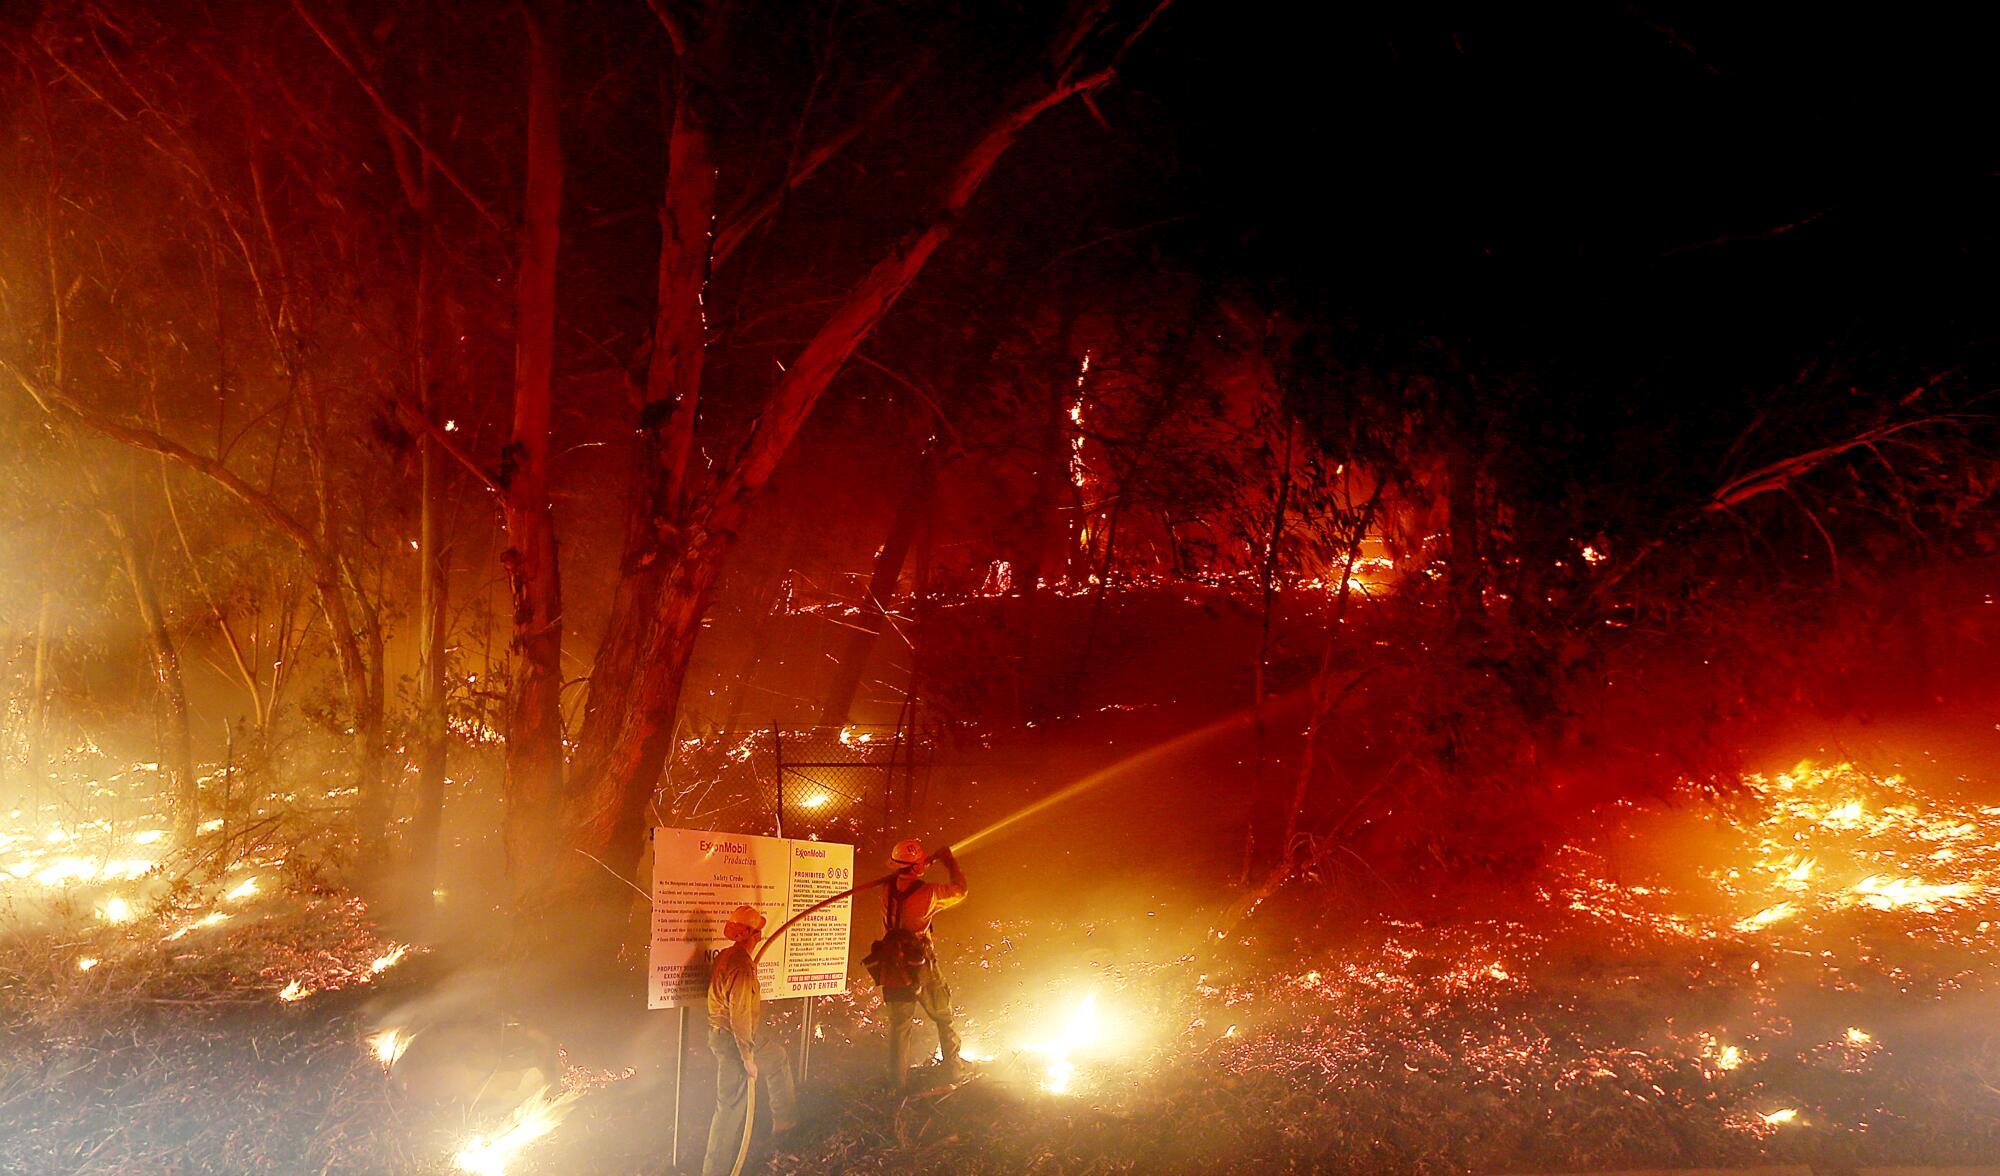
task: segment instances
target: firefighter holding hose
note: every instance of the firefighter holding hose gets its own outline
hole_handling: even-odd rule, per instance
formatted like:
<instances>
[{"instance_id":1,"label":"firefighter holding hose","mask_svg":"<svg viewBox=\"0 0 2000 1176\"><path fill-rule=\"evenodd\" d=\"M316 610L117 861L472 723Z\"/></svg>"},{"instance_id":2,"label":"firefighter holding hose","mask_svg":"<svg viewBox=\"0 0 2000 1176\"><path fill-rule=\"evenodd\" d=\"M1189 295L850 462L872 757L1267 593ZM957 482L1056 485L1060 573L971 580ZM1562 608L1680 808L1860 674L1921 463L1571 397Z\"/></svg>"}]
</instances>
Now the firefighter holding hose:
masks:
<instances>
[{"instance_id":1,"label":"firefighter holding hose","mask_svg":"<svg viewBox=\"0 0 2000 1176\"><path fill-rule=\"evenodd\" d=\"M714 959L708 991L709 1045L717 1061L716 1100L702 1171L705 1176L728 1176L748 1141L748 1119L756 1081L762 1076L768 1090L774 1131L782 1137L796 1125L796 1098L788 1054L761 1023L761 991L754 951L766 924L765 916L749 905L736 907L724 924L723 935L732 943Z\"/></svg>"},{"instance_id":2,"label":"firefighter holding hose","mask_svg":"<svg viewBox=\"0 0 2000 1176\"><path fill-rule=\"evenodd\" d=\"M888 1029L888 1079L892 1089L904 1089L909 1077L908 1046L914 1013L920 1008L937 1031L942 1077L954 1084L970 1076L970 1069L960 1056L961 1038L954 1027L951 989L939 969L932 934L932 921L938 913L964 900L968 892L966 877L949 847L938 850L934 858L946 868L950 882L941 885L923 881L931 859L921 842L912 838L895 845L890 858L897 871L884 888L884 939L878 942L872 960L880 959Z\"/></svg>"}]
</instances>

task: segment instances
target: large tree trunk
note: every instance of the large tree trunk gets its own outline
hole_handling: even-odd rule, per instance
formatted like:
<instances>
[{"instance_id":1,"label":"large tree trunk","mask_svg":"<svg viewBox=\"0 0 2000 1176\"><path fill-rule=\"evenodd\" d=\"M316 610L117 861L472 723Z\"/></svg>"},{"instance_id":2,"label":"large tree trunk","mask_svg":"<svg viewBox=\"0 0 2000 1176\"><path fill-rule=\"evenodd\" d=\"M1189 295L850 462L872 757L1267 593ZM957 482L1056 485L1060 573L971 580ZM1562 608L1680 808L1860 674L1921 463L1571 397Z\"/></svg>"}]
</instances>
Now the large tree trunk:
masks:
<instances>
[{"instance_id":1,"label":"large tree trunk","mask_svg":"<svg viewBox=\"0 0 2000 1176\"><path fill-rule=\"evenodd\" d=\"M854 697L867 662L887 620L888 602L893 595L919 527L926 517L935 480L936 459L933 446L927 445L915 464L884 543L876 553L872 575L863 597L854 626L847 630L838 655L835 676L823 700L819 724L831 727L844 726L848 721Z\"/></svg>"},{"instance_id":2,"label":"large tree trunk","mask_svg":"<svg viewBox=\"0 0 2000 1176\"><path fill-rule=\"evenodd\" d=\"M592 677L575 767L576 807L572 828L579 860L563 862L565 890L582 880L629 879L642 849L643 815L663 769L685 672L716 579L751 504L761 492L831 381L957 227L968 204L1006 151L1041 112L1108 79L1119 54L1117 38L1105 39L1098 6L1080 6L1055 42L1045 73L1015 89L995 118L948 169L931 205L854 286L792 360L738 450L717 468L715 485L697 496L687 483L701 373L701 291L708 277L714 176L703 99L696 79L682 81L669 151L671 163L663 221L660 302L641 426L648 469L634 505L645 513L631 520L625 561ZM710 53L720 38L699 46L663 12L689 79L689 53ZM1086 60L1110 46L1111 56L1086 75ZM700 219L680 220L683 209L702 209Z\"/></svg>"},{"instance_id":3,"label":"large tree trunk","mask_svg":"<svg viewBox=\"0 0 2000 1176\"><path fill-rule=\"evenodd\" d=\"M168 628L152 573L125 519L112 508L101 512L114 540L135 599L140 619L151 646L158 703L165 717L164 764L172 811L171 831L176 845L187 846L195 839L199 825L199 789L194 766L187 696L176 642Z\"/></svg>"},{"instance_id":4,"label":"large tree trunk","mask_svg":"<svg viewBox=\"0 0 2000 1176\"><path fill-rule=\"evenodd\" d=\"M710 275L710 232L715 212L717 171L707 116L708 98L691 65L680 69L668 139L670 165L661 207L661 250L657 276L656 313L620 570L609 621L596 656L580 734L579 779L592 788L598 764L617 757L612 745L624 742L633 707L645 707L639 687L642 676L658 669L645 659L657 656L658 611L677 612L670 600L670 580L684 573L695 539L689 526L687 483L705 367L704 295ZM712 47L713 38L694 49Z\"/></svg>"},{"instance_id":5,"label":"large tree trunk","mask_svg":"<svg viewBox=\"0 0 2000 1176\"><path fill-rule=\"evenodd\" d=\"M637 663L622 723L609 739L589 746L598 755L579 759L578 776L590 787L580 798L574 826L577 848L625 876L637 861L642 847L643 813L657 785L673 733L673 720L690 657L721 565L719 554L706 553L706 558L691 558L678 566L643 625L619 631L627 647L603 652L618 654L620 661ZM571 869L582 874L597 867L570 862Z\"/></svg>"},{"instance_id":6,"label":"large tree trunk","mask_svg":"<svg viewBox=\"0 0 2000 1176\"><path fill-rule=\"evenodd\" d=\"M561 0L544 0L525 9L529 50L529 99L524 213L516 275L516 349L512 431L500 472L508 547L502 556L513 596L512 671L508 701L506 806L502 830L509 870L518 885L548 876L559 841L550 835L559 821L565 755L560 706L563 615L554 523L549 488L556 279L563 176L560 124Z\"/></svg>"}]
</instances>

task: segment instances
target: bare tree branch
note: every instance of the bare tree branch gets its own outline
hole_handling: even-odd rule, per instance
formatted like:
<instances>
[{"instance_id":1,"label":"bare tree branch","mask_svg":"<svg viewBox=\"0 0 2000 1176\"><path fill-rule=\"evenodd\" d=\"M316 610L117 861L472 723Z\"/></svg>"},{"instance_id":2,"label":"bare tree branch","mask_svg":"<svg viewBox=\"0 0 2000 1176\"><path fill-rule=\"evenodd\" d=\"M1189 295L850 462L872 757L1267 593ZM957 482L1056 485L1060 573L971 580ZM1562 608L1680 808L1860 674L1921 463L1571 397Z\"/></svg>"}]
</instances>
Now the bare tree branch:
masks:
<instances>
[{"instance_id":1,"label":"bare tree branch","mask_svg":"<svg viewBox=\"0 0 2000 1176\"><path fill-rule=\"evenodd\" d=\"M1700 508L1705 513L1724 511L1761 494L1784 488L1808 472L1845 453L1858 448L1868 447L1912 428L1947 423L1951 418L1928 417L1872 428L1850 438L1772 462L1724 484Z\"/></svg>"},{"instance_id":2,"label":"bare tree branch","mask_svg":"<svg viewBox=\"0 0 2000 1176\"><path fill-rule=\"evenodd\" d=\"M1833 206L1827 206L1799 219L1756 232L1729 234L1706 240L1673 247L1665 251L1664 256L1668 256L1736 243L1772 239L1809 225L1821 219L1833 210Z\"/></svg>"},{"instance_id":3,"label":"bare tree branch","mask_svg":"<svg viewBox=\"0 0 2000 1176\"><path fill-rule=\"evenodd\" d=\"M648 5L667 33L670 43L677 58L686 59L690 42L685 25L668 7L666 0L647 0Z\"/></svg>"},{"instance_id":4,"label":"bare tree branch","mask_svg":"<svg viewBox=\"0 0 2000 1176\"><path fill-rule=\"evenodd\" d=\"M339 46L328 32L311 14L303 0L292 0L292 8L374 103L380 115L405 137L474 208L496 232L507 235L509 231L503 222L458 174L401 115L396 112L379 89L362 72L349 54Z\"/></svg>"},{"instance_id":5,"label":"bare tree branch","mask_svg":"<svg viewBox=\"0 0 2000 1176\"><path fill-rule=\"evenodd\" d=\"M877 122L927 69L929 58L926 54L909 67L895 84L850 123L798 158L782 181L753 203L748 193L718 219L721 227L716 237L712 264L718 266L728 259L753 230L781 206L786 194L802 185L821 167Z\"/></svg>"},{"instance_id":6,"label":"bare tree branch","mask_svg":"<svg viewBox=\"0 0 2000 1176\"><path fill-rule=\"evenodd\" d=\"M394 401L395 408L404 419L439 445L442 449L490 490L504 494L505 490L496 477L459 444L450 431L438 425L420 407L404 397L398 396Z\"/></svg>"},{"instance_id":7,"label":"bare tree branch","mask_svg":"<svg viewBox=\"0 0 2000 1176\"><path fill-rule=\"evenodd\" d=\"M1025 83L947 173L929 212L856 285L799 353L757 419L711 501L703 527L720 520L722 530L730 530L734 521L716 514L734 512L766 482L828 383L920 272L933 253L949 237L961 215L1006 150L1037 117L1071 97L1094 89L1111 80L1125 51L1166 6L1162 0L1118 44L1103 64L1090 69L1087 62L1089 46L1106 31L1099 25L1110 5L1109 0L1092 0L1079 6L1075 19L1058 35L1048 71L1056 80Z\"/></svg>"},{"instance_id":8,"label":"bare tree branch","mask_svg":"<svg viewBox=\"0 0 2000 1176\"><path fill-rule=\"evenodd\" d=\"M951 438L954 449L962 454L965 449L964 437L943 409L934 394L907 376L865 353L857 352L854 358L889 378L910 392L928 408L937 422Z\"/></svg>"},{"instance_id":9,"label":"bare tree branch","mask_svg":"<svg viewBox=\"0 0 2000 1176\"><path fill-rule=\"evenodd\" d=\"M53 415L67 415L106 437L154 453L201 473L242 501L259 511L314 559L325 559L325 553L315 532L285 509L273 496L257 488L220 461L190 449L150 429L120 421L72 397L64 391L33 379L6 359L0 357L0 365L40 407Z\"/></svg>"}]
</instances>

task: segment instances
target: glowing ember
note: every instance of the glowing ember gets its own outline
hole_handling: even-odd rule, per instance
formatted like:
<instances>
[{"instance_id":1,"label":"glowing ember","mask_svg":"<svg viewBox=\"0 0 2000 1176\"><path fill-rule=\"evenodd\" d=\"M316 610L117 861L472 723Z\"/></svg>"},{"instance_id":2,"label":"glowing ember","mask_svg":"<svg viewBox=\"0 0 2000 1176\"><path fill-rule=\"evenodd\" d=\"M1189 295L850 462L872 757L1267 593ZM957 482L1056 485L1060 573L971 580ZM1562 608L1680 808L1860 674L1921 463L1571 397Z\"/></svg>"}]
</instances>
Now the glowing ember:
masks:
<instances>
[{"instance_id":1,"label":"glowing ember","mask_svg":"<svg viewBox=\"0 0 2000 1176\"><path fill-rule=\"evenodd\" d=\"M1085 385L1091 368L1092 354L1086 350L1081 362L1075 384L1076 396L1068 409L1068 417L1077 430L1070 440L1070 453L1069 468L1072 484L1081 489L1087 488L1092 480L1085 461L1084 410Z\"/></svg>"},{"instance_id":2,"label":"glowing ember","mask_svg":"<svg viewBox=\"0 0 2000 1176\"><path fill-rule=\"evenodd\" d=\"M1963 898L1977 892L1978 886L1966 883L1932 885L1913 878L1886 879L1878 876L1869 876L1856 885L1853 890L1863 903L1877 909L1908 907L1923 911L1934 911L1939 903Z\"/></svg>"},{"instance_id":3,"label":"glowing ember","mask_svg":"<svg viewBox=\"0 0 2000 1176\"><path fill-rule=\"evenodd\" d=\"M811 809L823 807L829 802L830 798L825 793L819 793L810 796L799 802L801 807Z\"/></svg>"},{"instance_id":4,"label":"glowing ember","mask_svg":"<svg viewBox=\"0 0 2000 1176\"><path fill-rule=\"evenodd\" d=\"M371 1035L368 1040L372 1053L385 1070L391 1070L408 1047L412 1038L398 1029L392 1028Z\"/></svg>"},{"instance_id":5,"label":"glowing ember","mask_svg":"<svg viewBox=\"0 0 2000 1176\"><path fill-rule=\"evenodd\" d=\"M1535 915L1478 922L1375 919L1362 939L1317 955L1286 976L1233 982L1196 978L1193 995L1207 1007L1184 1023L1226 1071L1372 1087L1394 1098L1402 1074L1379 1063L1385 1054L1401 1058L1404 1071L1513 1097L1587 1087L1652 1107L1663 1102L1759 1139L1813 1129L1866 1130L1864 1117L1776 1101L1803 1093L1769 1087L1799 1059L1816 1069L1860 1076L1890 1060L1874 1034L1851 1023L1887 1014L1888 1002L1975 997L1981 1010L2000 978L2000 952L1991 933L2000 919L2000 804L1984 807L1845 765L1802 764L1788 772L1745 777L1743 794L1696 813L1613 815L1600 837L1562 847L1539 880ZM1644 1041L1536 1013L1542 973L1556 977L1566 1009L1597 1016L1596 988L1617 1011L1649 1004L1663 1011ZM1676 850L1670 866L1648 872L1628 850L1651 835ZM1855 1003L1843 1022L1827 1022L1826 990ZM1733 1008L1743 1019L1697 1029L1719 1007ZM1223 1038L1230 1023L1259 1027ZM1688 1085L1690 1067L1710 1081Z\"/></svg>"},{"instance_id":6,"label":"glowing ember","mask_svg":"<svg viewBox=\"0 0 2000 1176\"><path fill-rule=\"evenodd\" d=\"M1005 560L993 560L977 593L982 596L999 596L1008 594L1012 590L1013 578L1011 563Z\"/></svg>"},{"instance_id":7,"label":"glowing ember","mask_svg":"<svg viewBox=\"0 0 2000 1176\"><path fill-rule=\"evenodd\" d=\"M303 999L311 994L313 990L297 979L292 979L278 994L278 1000L285 1002L293 1002Z\"/></svg>"},{"instance_id":8,"label":"glowing ember","mask_svg":"<svg viewBox=\"0 0 2000 1176\"><path fill-rule=\"evenodd\" d=\"M34 880L40 885L52 887L75 881L85 881L94 880L98 877L99 867L97 863L78 857L65 857L34 873Z\"/></svg>"},{"instance_id":9,"label":"glowing ember","mask_svg":"<svg viewBox=\"0 0 2000 1176\"><path fill-rule=\"evenodd\" d=\"M491 1137L476 1136L453 1157L460 1170L480 1176L503 1176L507 1165L527 1145L553 1131L561 1122L581 1092L573 1091L549 1098L552 1087L545 1087L516 1108L500 1131Z\"/></svg>"},{"instance_id":10,"label":"glowing ember","mask_svg":"<svg viewBox=\"0 0 2000 1176\"><path fill-rule=\"evenodd\" d=\"M231 918L228 914L221 912L212 912L200 918L185 924L165 937L166 942L176 941L199 929L216 925Z\"/></svg>"},{"instance_id":11,"label":"glowing ember","mask_svg":"<svg viewBox=\"0 0 2000 1176\"><path fill-rule=\"evenodd\" d=\"M83 972L88 971L97 966L100 961L94 957L80 957L76 962L76 967L78 971Z\"/></svg>"},{"instance_id":12,"label":"glowing ember","mask_svg":"<svg viewBox=\"0 0 2000 1176\"><path fill-rule=\"evenodd\" d=\"M1782 902L1765 909L1735 924L1738 930L1747 931L1755 930L1793 917L1796 913L1796 906L1790 902Z\"/></svg>"},{"instance_id":13,"label":"glowing ember","mask_svg":"<svg viewBox=\"0 0 2000 1176\"><path fill-rule=\"evenodd\" d=\"M370 965L370 973L379 974L401 961L408 950L408 944L398 944L388 952L376 958Z\"/></svg>"},{"instance_id":14,"label":"glowing ember","mask_svg":"<svg viewBox=\"0 0 2000 1176\"><path fill-rule=\"evenodd\" d=\"M111 897L98 909L99 916L103 921L114 924L127 922L135 918L135 913L128 901L120 897Z\"/></svg>"}]
</instances>

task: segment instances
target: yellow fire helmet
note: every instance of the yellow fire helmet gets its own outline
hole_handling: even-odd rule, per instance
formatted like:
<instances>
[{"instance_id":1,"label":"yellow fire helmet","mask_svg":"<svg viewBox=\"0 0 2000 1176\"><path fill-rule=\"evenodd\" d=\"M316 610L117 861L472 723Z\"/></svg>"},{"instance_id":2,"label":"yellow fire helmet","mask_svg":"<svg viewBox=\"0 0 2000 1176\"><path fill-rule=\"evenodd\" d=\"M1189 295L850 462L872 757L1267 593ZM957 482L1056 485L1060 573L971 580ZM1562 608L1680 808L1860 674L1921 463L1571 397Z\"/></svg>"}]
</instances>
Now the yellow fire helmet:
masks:
<instances>
[{"instance_id":1,"label":"yellow fire helmet","mask_svg":"<svg viewBox=\"0 0 2000 1176\"><path fill-rule=\"evenodd\" d=\"M890 855L890 861L897 866L922 868L927 863L927 853L921 841L913 838L901 841L895 846Z\"/></svg>"},{"instance_id":2,"label":"yellow fire helmet","mask_svg":"<svg viewBox=\"0 0 2000 1176\"><path fill-rule=\"evenodd\" d=\"M766 925L766 918L753 906L743 905L734 909L726 921L744 926L756 932L761 932Z\"/></svg>"}]
</instances>

